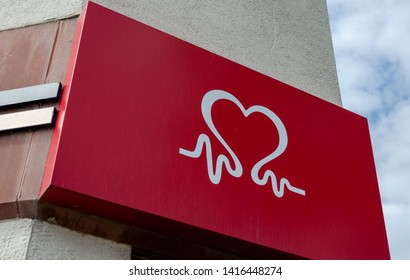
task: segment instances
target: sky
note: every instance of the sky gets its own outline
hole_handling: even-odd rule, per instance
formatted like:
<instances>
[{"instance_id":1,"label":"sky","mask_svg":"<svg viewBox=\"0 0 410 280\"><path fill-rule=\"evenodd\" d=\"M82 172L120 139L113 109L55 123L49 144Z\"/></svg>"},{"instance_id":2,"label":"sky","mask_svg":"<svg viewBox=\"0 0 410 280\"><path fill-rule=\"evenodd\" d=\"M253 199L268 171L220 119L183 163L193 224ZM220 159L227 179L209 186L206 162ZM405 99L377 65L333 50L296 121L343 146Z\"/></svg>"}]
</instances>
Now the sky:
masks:
<instances>
[{"instance_id":1,"label":"sky","mask_svg":"<svg viewBox=\"0 0 410 280\"><path fill-rule=\"evenodd\" d=\"M343 107L368 118L379 184L390 250L392 259L410 259L410 0L327 0L335 56L342 99Z\"/></svg>"}]
</instances>

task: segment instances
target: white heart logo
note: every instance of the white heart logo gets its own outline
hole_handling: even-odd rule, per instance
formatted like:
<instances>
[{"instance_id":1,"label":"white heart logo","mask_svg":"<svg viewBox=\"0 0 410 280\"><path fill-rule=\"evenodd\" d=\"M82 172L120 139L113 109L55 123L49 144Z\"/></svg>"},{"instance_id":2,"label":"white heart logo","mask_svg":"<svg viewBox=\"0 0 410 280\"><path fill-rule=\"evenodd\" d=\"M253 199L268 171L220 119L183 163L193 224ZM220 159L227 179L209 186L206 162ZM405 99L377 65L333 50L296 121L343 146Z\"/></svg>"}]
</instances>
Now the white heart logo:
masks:
<instances>
[{"instance_id":1,"label":"white heart logo","mask_svg":"<svg viewBox=\"0 0 410 280\"><path fill-rule=\"evenodd\" d=\"M275 113L265 107L258 105L253 106L246 109L236 97L226 91L220 90L211 90L205 94L202 100L201 107L202 114L205 121L211 131L218 140L228 152L234 163L234 169L231 165L227 156L220 154L217 158L215 168L213 166L211 141L208 136L204 134L199 135L195 149L191 151L181 148L179 149L179 153L188 157L197 158L201 155L204 146L206 151L208 175L212 183L217 184L221 181L223 165L230 174L235 177L240 177L243 173L242 165L238 158L217 130L212 120L211 111L213 104L219 100L228 100L234 103L246 117L253 113L258 112L264 115L270 119L277 129L279 134L279 140L278 147L270 154L256 163L251 170L251 179L258 185L263 186L267 184L270 178L274 194L278 197L283 197L285 187L290 191L304 196L306 191L292 186L286 178L281 178L279 185L275 174L272 170L265 171L262 178L259 178L259 172L262 167L282 154L286 149L288 141L286 129L283 123Z\"/></svg>"}]
</instances>

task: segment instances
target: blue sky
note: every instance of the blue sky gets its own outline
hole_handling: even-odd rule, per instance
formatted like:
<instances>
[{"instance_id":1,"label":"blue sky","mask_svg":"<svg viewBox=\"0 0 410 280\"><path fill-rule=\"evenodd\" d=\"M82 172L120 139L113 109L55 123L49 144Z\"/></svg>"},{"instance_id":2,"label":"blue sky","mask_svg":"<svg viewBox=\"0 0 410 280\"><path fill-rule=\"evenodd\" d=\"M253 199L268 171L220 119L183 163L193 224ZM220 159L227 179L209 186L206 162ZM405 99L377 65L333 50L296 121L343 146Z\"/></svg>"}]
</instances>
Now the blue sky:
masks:
<instances>
[{"instance_id":1,"label":"blue sky","mask_svg":"<svg viewBox=\"0 0 410 280\"><path fill-rule=\"evenodd\" d=\"M410 259L410 0L327 0L329 12L333 43L343 106L348 109L368 118L376 164L391 255L393 259Z\"/></svg>"}]
</instances>

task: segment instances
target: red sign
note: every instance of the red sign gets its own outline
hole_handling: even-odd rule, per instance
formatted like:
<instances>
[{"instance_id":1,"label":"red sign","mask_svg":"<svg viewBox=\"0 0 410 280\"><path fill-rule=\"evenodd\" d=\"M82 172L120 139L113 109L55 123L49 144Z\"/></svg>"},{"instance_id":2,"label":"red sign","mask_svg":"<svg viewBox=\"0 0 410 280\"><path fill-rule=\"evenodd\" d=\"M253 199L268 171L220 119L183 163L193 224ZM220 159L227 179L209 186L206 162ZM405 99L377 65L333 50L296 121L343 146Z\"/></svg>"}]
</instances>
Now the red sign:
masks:
<instances>
[{"instance_id":1,"label":"red sign","mask_svg":"<svg viewBox=\"0 0 410 280\"><path fill-rule=\"evenodd\" d=\"M306 258L321 259L388 259L389 253L368 128L366 119L231 61L90 2L79 20L58 118L51 146L41 194L42 200L165 233L227 249L236 249L225 247L241 244L289 253Z\"/></svg>"}]
</instances>

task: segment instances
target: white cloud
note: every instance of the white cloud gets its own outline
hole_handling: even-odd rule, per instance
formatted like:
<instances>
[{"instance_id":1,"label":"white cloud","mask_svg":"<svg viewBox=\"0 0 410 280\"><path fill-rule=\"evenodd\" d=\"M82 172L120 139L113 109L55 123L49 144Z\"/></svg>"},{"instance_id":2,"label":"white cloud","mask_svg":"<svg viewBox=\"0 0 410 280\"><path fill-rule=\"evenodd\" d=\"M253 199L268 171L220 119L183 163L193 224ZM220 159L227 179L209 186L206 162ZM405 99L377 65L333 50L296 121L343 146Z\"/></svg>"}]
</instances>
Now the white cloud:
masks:
<instances>
[{"instance_id":1,"label":"white cloud","mask_svg":"<svg viewBox=\"0 0 410 280\"><path fill-rule=\"evenodd\" d=\"M410 259L410 80L410 1L406 0L328 0L328 3L340 85L343 102L345 107L367 117L370 121L370 126L387 228L392 258Z\"/></svg>"},{"instance_id":2,"label":"white cloud","mask_svg":"<svg viewBox=\"0 0 410 280\"><path fill-rule=\"evenodd\" d=\"M380 120L372 126L372 137L378 165L379 175L379 179L382 190L383 198L386 202L405 203L410 203L410 140L410 101L401 101L388 113L379 119ZM410 215L408 221L410 224Z\"/></svg>"},{"instance_id":3,"label":"white cloud","mask_svg":"<svg viewBox=\"0 0 410 280\"><path fill-rule=\"evenodd\" d=\"M410 227L408 220L410 216L410 205L384 203L383 207L384 213L387 229L387 234L395 237L389 239L389 245L392 256L396 259L409 259L409 255L407 250L404 248L408 248Z\"/></svg>"}]
</instances>

